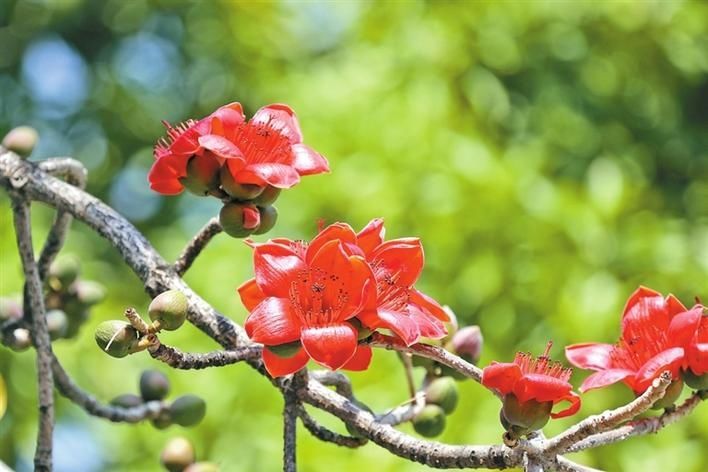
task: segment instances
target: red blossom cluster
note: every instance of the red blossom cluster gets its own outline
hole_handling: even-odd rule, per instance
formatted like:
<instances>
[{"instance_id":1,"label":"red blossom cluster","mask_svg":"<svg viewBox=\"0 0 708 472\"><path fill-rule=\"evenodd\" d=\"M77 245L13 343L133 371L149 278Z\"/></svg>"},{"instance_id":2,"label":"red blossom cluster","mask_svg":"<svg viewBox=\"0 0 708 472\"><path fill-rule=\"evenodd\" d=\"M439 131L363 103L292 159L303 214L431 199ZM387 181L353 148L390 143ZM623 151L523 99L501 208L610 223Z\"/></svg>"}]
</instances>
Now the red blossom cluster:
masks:
<instances>
[{"instance_id":1,"label":"red blossom cluster","mask_svg":"<svg viewBox=\"0 0 708 472\"><path fill-rule=\"evenodd\" d=\"M414 288L424 265L423 247L418 239L407 238L384 241L383 220L375 219L358 233L345 223L336 223L325 228L309 243L279 238L260 244L250 243L253 248L255 277L242 285L238 290L242 301L250 313L245 323L246 331L252 340L265 345L263 357L266 368L272 376L288 375L302 368L311 359L331 369L364 370L372 360L369 346L358 344L358 339L367 337L375 329L389 329L408 345L418 342L420 338L440 339L447 333L444 324L450 318L437 302Z\"/></svg>"}]
</instances>

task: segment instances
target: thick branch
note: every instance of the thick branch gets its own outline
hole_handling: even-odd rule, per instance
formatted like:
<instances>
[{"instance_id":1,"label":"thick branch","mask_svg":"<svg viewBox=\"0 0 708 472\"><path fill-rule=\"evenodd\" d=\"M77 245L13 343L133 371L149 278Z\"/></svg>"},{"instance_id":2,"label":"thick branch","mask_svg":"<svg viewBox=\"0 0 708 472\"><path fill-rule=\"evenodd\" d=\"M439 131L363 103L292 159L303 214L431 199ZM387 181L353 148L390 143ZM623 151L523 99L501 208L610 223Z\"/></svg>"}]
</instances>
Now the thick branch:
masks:
<instances>
[{"instance_id":1,"label":"thick branch","mask_svg":"<svg viewBox=\"0 0 708 472\"><path fill-rule=\"evenodd\" d=\"M51 368L51 362L52 350L45 313L44 300L41 283L33 253L29 204L14 194L12 202L16 237L25 277L28 299L32 314L32 335L37 354L38 397L39 403L39 423L35 456L34 460L35 470L42 471L50 471L52 467L52 438L54 422L53 378Z\"/></svg>"},{"instance_id":2,"label":"thick branch","mask_svg":"<svg viewBox=\"0 0 708 472\"><path fill-rule=\"evenodd\" d=\"M575 443L591 435L605 431L617 425L632 419L650 408L658 400L662 398L671 382L671 375L668 371L659 376L643 394L627 405L595 415L589 417L547 441L543 451L549 454L563 453Z\"/></svg>"},{"instance_id":3,"label":"thick branch","mask_svg":"<svg viewBox=\"0 0 708 472\"><path fill-rule=\"evenodd\" d=\"M175 272L181 276L190 268L194 261L214 236L222 232L222 228L218 219L214 217L207 222L187 245L184 249L174 265Z\"/></svg>"},{"instance_id":4,"label":"thick branch","mask_svg":"<svg viewBox=\"0 0 708 472\"><path fill-rule=\"evenodd\" d=\"M259 359L262 351L262 347L253 345L233 350L217 351L196 354L194 353L185 353L175 348L162 344L158 344L148 348L148 351L152 357L177 369L202 369L210 367L219 367L228 365L243 361Z\"/></svg>"}]
</instances>

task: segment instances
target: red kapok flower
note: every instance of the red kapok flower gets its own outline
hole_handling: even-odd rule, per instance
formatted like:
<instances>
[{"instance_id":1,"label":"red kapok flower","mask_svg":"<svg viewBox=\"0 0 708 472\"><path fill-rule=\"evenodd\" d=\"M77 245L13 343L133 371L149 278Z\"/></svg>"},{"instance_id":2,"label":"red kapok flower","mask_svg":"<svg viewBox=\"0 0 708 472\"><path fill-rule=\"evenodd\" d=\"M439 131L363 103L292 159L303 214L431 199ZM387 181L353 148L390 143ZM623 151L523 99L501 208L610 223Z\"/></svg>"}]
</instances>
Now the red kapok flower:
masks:
<instances>
[{"instance_id":1,"label":"red kapok flower","mask_svg":"<svg viewBox=\"0 0 708 472\"><path fill-rule=\"evenodd\" d=\"M530 353L517 353L513 363L493 363L483 369L482 385L496 390L505 397L503 415L513 425L537 429L544 425L548 418L561 418L575 414L580 408L581 401L579 396L572 391L572 386L569 382L571 369L562 367L558 362L551 361L548 355L551 346L549 342L543 355L535 359ZM551 412L552 406L565 400L570 403L569 407L556 413ZM534 413L531 418L523 418L530 413Z\"/></svg>"},{"instance_id":2,"label":"red kapok flower","mask_svg":"<svg viewBox=\"0 0 708 472\"><path fill-rule=\"evenodd\" d=\"M683 304L671 294L665 298L659 293L645 287L639 287L630 297L623 312L621 337L616 344L588 343L578 344L566 347L566 356L571 363L577 367L598 371L585 379L580 389L581 392L603 387L622 381L638 395L642 394L662 372L670 371L674 380L678 379L679 370L684 361L684 347L693 334L695 325L693 319L688 316L676 316L688 312Z\"/></svg>"},{"instance_id":3,"label":"red kapok flower","mask_svg":"<svg viewBox=\"0 0 708 472\"><path fill-rule=\"evenodd\" d=\"M321 245L309 245L284 239L278 239L254 246L255 278L244 283L238 290L242 301L250 313L245 323L245 329L253 341L265 344L263 358L266 369L273 377L291 374L303 368L310 358L331 369L365 370L371 361L371 348L358 345L358 331L349 320L361 310L365 285L371 282L372 274L363 257L348 254L339 240L333 240ZM283 353L283 345L288 345L293 352Z\"/></svg>"},{"instance_id":4,"label":"red kapok flower","mask_svg":"<svg viewBox=\"0 0 708 472\"><path fill-rule=\"evenodd\" d=\"M708 374L708 315L704 313L705 308L699 305L690 311L701 313L699 322L694 336L689 343L686 349L686 360L687 366L694 374L699 375Z\"/></svg>"},{"instance_id":5,"label":"red kapok flower","mask_svg":"<svg viewBox=\"0 0 708 472\"><path fill-rule=\"evenodd\" d=\"M374 274L376 283L369 286L363 311L356 317L366 326L371 329L383 328L391 330L408 345L414 344L422 337L438 339L443 337L448 333L443 323L450 320L449 316L436 301L414 288L424 266L424 253L419 238L403 238L384 242L384 233L383 220L379 218L369 222L363 230L356 234L348 224L336 223L326 228L312 241L311 246L323 245L332 240L342 241L344 248L350 253L365 257Z\"/></svg>"}]
</instances>

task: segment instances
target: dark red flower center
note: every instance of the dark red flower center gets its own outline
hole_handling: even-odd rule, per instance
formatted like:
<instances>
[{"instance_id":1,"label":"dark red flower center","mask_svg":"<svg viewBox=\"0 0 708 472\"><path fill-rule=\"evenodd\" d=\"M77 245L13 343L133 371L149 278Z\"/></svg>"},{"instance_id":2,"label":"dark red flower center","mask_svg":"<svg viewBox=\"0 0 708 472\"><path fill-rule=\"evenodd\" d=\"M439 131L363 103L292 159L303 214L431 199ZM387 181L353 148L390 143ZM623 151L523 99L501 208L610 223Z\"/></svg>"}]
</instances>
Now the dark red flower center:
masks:
<instances>
[{"instance_id":1,"label":"dark red flower center","mask_svg":"<svg viewBox=\"0 0 708 472\"><path fill-rule=\"evenodd\" d=\"M271 125L271 120L266 123L245 123L240 125L236 130L234 137L235 143L244 156L246 162L250 164L270 162L290 164L292 152L291 151L291 144L287 137Z\"/></svg>"},{"instance_id":2,"label":"dark red flower center","mask_svg":"<svg viewBox=\"0 0 708 472\"><path fill-rule=\"evenodd\" d=\"M319 269L310 268L300 272L295 280L291 282L289 293L290 301L294 311L304 326L311 327L326 326L343 320L347 313L342 313L349 301L350 297L345 285L339 276Z\"/></svg>"},{"instance_id":3,"label":"dark red flower center","mask_svg":"<svg viewBox=\"0 0 708 472\"><path fill-rule=\"evenodd\" d=\"M549 376L568 382L572 373L572 369L563 367L559 362L552 361L548 355L553 343L549 341L544 352L541 356L535 357L529 353L517 353L514 360L524 374L540 374Z\"/></svg>"}]
</instances>

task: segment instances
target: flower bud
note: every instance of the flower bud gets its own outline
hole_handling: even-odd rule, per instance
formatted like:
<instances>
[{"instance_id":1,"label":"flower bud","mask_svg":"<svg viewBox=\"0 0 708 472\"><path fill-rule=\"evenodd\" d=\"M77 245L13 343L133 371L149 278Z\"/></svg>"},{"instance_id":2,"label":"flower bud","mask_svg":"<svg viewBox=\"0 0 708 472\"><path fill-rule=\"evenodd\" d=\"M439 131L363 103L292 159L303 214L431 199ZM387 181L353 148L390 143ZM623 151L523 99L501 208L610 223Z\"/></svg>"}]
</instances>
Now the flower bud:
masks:
<instances>
[{"instance_id":1,"label":"flower bud","mask_svg":"<svg viewBox=\"0 0 708 472\"><path fill-rule=\"evenodd\" d=\"M532 431L540 429L547 423L550 418L550 414L553 407L553 402L538 402L534 400L529 400L525 402L520 402L514 394L508 394L504 397L502 410L501 414L508 424L516 428L516 431L522 434ZM505 426L508 431L509 426Z\"/></svg>"},{"instance_id":2,"label":"flower bud","mask_svg":"<svg viewBox=\"0 0 708 472\"><path fill-rule=\"evenodd\" d=\"M192 395L183 395L185 396L178 397L169 407L170 416L175 423L185 427L193 426L199 423L205 415L206 411L206 403L199 397Z\"/></svg>"},{"instance_id":3,"label":"flower bud","mask_svg":"<svg viewBox=\"0 0 708 472\"><path fill-rule=\"evenodd\" d=\"M166 444L161 453L160 460L162 465L170 472L181 472L195 461L195 451L190 441L183 437L177 437L172 439Z\"/></svg>"},{"instance_id":4,"label":"flower bud","mask_svg":"<svg viewBox=\"0 0 708 472\"><path fill-rule=\"evenodd\" d=\"M116 320L110 320L100 323L97 327L95 333L95 339L98 346L105 352L113 357L120 358L124 357L133 352L137 347L139 337L137 332L129 323Z\"/></svg>"},{"instance_id":5,"label":"flower bud","mask_svg":"<svg viewBox=\"0 0 708 472\"><path fill-rule=\"evenodd\" d=\"M454 380L450 377L442 377L434 380L426 387L425 392L426 404L435 404L441 407L446 414L452 413L456 407L458 402L458 388Z\"/></svg>"},{"instance_id":6,"label":"flower bud","mask_svg":"<svg viewBox=\"0 0 708 472\"><path fill-rule=\"evenodd\" d=\"M67 255L57 258L51 265L49 270L50 286L55 290L65 290L77 279L80 269L80 261L74 256Z\"/></svg>"},{"instance_id":7,"label":"flower bud","mask_svg":"<svg viewBox=\"0 0 708 472\"><path fill-rule=\"evenodd\" d=\"M79 280L74 283L72 287L79 302L86 306L94 305L100 303L105 298L106 292L105 287L98 282L85 280Z\"/></svg>"},{"instance_id":8,"label":"flower bud","mask_svg":"<svg viewBox=\"0 0 708 472\"><path fill-rule=\"evenodd\" d=\"M63 337L66 335L68 327L68 319L66 314L63 310L51 310L46 313L47 327L52 341Z\"/></svg>"},{"instance_id":9,"label":"flower bud","mask_svg":"<svg viewBox=\"0 0 708 472\"><path fill-rule=\"evenodd\" d=\"M219 220L224 232L235 238L243 238L253 233L260 226L260 214L256 206L251 204L238 203L232 202L223 206L219 214Z\"/></svg>"},{"instance_id":10,"label":"flower bud","mask_svg":"<svg viewBox=\"0 0 708 472\"><path fill-rule=\"evenodd\" d=\"M22 328L14 329L7 340L7 346L17 352L23 351L30 347L32 344L31 336L29 330Z\"/></svg>"},{"instance_id":11,"label":"flower bud","mask_svg":"<svg viewBox=\"0 0 708 472\"><path fill-rule=\"evenodd\" d=\"M153 299L148 308L148 314L153 323L154 329L159 330L163 329L170 331L178 329L184 322L186 318L188 309L188 301L185 295L179 290L172 289L162 293Z\"/></svg>"},{"instance_id":12,"label":"flower bud","mask_svg":"<svg viewBox=\"0 0 708 472\"><path fill-rule=\"evenodd\" d=\"M680 378L671 382L671 383L666 390L664 396L653 404L651 408L655 410L659 410L669 408L673 406L678 399L682 391L684 386L684 382Z\"/></svg>"},{"instance_id":13,"label":"flower bud","mask_svg":"<svg viewBox=\"0 0 708 472\"><path fill-rule=\"evenodd\" d=\"M271 186L267 186L260 195L253 199L253 203L260 206L268 206L273 204L277 199L281 193L281 189Z\"/></svg>"},{"instance_id":14,"label":"flower bud","mask_svg":"<svg viewBox=\"0 0 708 472\"><path fill-rule=\"evenodd\" d=\"M19 297L0 297L0 321L11 320L17 320L23 317L23 310L22 303Z\"/></svg>"},{"instance_id":15,"label":"flower bud","mask_svg":"<svg viewBox=\"0 0 708 472\"><path fill-rule=\"evenodd\" d=\"M139 406L143 404L142 398L136 395L132 394L123 394L114 398L110 401L110 405L126 408L131 408Z\"/></svg>"},{"instance_id":16,"label":"flower bud","mask_svg":"<svg viewBox=\"0 0 708 472\"><path fill-rule=\"evenodd\" d=\"M143 400L146 401L161 400L165 398L169 392L170 386L168 378L161 372L153 370L147 370L142 373L140 378L139 385L140 393Z\"/></svg>"},{"instance_id":17,"label":"flower bud","mask_svg":"<svg viewBox=\"0 0 708 472\"><path fill-rule=\"evenodd\" d=\"M194 194L200 196L206 196L210 190L217 188L219 184L219 173L221 165L215 156L210 153L205 153L204 155L191 157L186 168L187 172L186 176L180 179L180 183L189 191Z\"/></svg>"},{"instance_id":18,"label":"flower bud","mask_svg":"<svg viewBox=\"0 0 708 472\"><path fill-rule=\"evenodd\" d=\"M220 174L221 187L230 196L240 201L249 201L254 199L260 195L264 191L265 187L254 184L244 184L236 182L227 166L226 165L222 167Z\"/></svg>"},{"instance_id":19,"label":"flower bud","mask_svg":"<svg viewBox=\"0 0 708 472\"><path fill-rule=\"evenodd\" d=\"M694 389L699 390L708 390L708 372L701 375L694 374L692 370L688 369L682 372L682 376L685 384Z\"/></svg>"},{"instance_id":20,"label":"flower bud","mask_svg":"<svg viewBox=\"0 0 708 472\"><path fill-rule=\"evenodd\" d=\"M302 344L298 341L293 342L274 346L267 346L267 348L275 354L280 357L287 358L291 357L297 353L302 346Z\"/></svg>"},{"instance_id":21,"label":"flower bud","mask_svg":"<svg viewBox=\"0 0 708 472\"><path fill-rule=\"evenodd\" d=\"M483 344L483 337L479 326L473 325L475 326L468 326L461 329L453 336L450 345L450 351L471 363L476 364L479 360Z\"/></svg>"},{"instance_id":22,"label":"flower bud","mask_svg":"<svg viewBox=\"0 0 708 472\"><path fill-rule=\"evenodd\" d=\"M412 423L415 431L423 437L435 437L441 434L444 430L446 422L445 413L441 407L437 405L429 404L424 407L418 415L413 419Z\"/></svg>"},{"instance_id":23,"label":"flower bud","mask_svg":"<svg viewBox=\"0 0 708 472\"><path fill-rule=\"evenodd\" d=\"M175 423L174 422L169 412L164 410L155 418L151 419L151 424L157 429L162 430L166 429Z\"/></svg>"},{"instance_id":24,"label":"flower bud","mask_svg":"<svg viewBox=\"0 0 708 472\"><path fill-rule=\"evenodd\" d=\"M76 307L71 303L67 303L64 310L68 319L67 329L63 337L66 338L72 338L78 334L80 328L88 318L89 314L86 308Z\"/></svg>"},{"instance_id":25,"label":"flower bud","mask_svg":"<svg viewBox=\"0 0 708 472\"><path fill-rule=\"evenodd\" d=\"M219 467L217 464L209 462L198 462L188 466L183 472L219 472Z\"/></svg>"},{"instance_id":26,"label":"flower bud","mask_svg":"<svg viewBox=\"0 0 708 472\"><path fill-rule=\"evenodd\" d=\"M34 128L27 126L20 126L11 130L2 140L2 146L24 158L25 158L31 154L39 139L38 133Z\"/></svg>"},{"instance_id":27,"label":"flower bud","mask_svg":"<svg viewBox=\"0 0 708 472\"><path fill-rule=\"evenodd\" d=\"M258 228L252 233L258 235L265 234L273 228L277 220L278 214L277 209L272 206L263 206L265 207L258 206L260 221Z\"/></svg>"}]
</instances>

